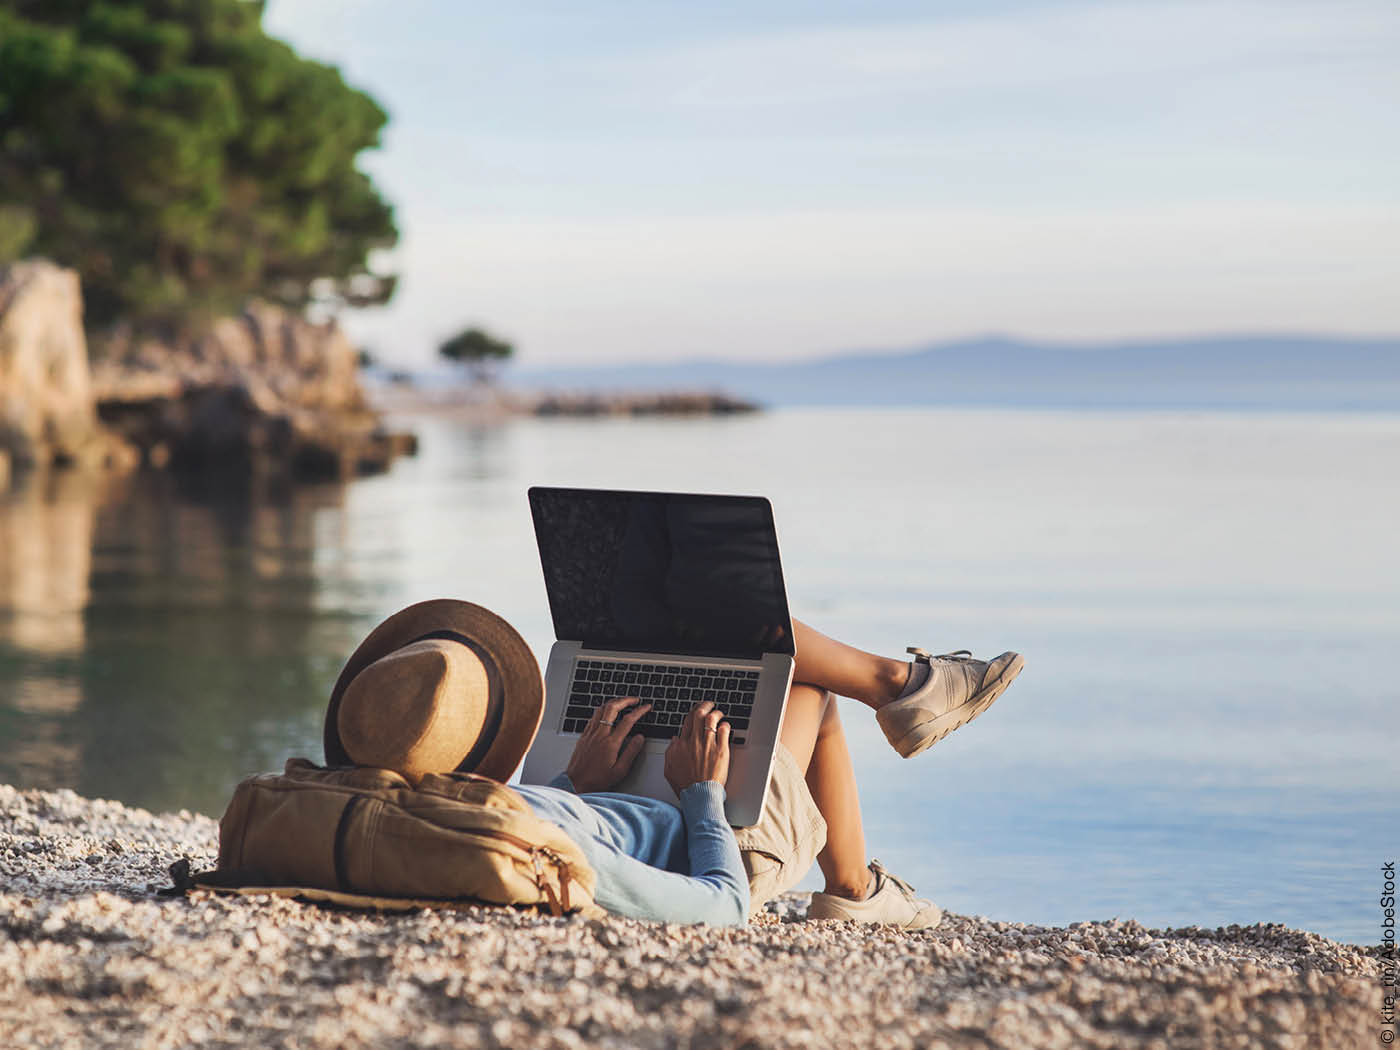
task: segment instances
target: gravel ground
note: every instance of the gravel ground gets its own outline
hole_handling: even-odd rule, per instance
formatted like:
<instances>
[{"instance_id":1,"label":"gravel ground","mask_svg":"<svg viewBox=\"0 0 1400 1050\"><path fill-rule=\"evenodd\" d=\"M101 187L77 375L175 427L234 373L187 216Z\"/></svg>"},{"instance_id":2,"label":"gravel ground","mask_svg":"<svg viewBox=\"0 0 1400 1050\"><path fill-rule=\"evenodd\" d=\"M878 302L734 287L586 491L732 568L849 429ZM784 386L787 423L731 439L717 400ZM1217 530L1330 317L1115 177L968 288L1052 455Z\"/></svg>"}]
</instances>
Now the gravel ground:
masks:
<instances>
[{"instance_id":1,"label":"gravel ground","mask_svg":"<svg viewBox=\"0 0 1400 1050\"><path fill-rule=\"evenodd\" d=\"M183 899L155 898L171 860L188 855L198 870L214 864L217 826L210 818L184 813L160 816L67 792L19 791L0 784L0 1047L550 1047L1106 1047L1357 1047L1378 1045L1381 998L1379 949L1350 946L1277 925L1152 931L1133 921L1086 922L1055 929L948 914L936 930L912 933L851 923L805 923L806 896L789 895L748 928L716 929L621 920L554 919L490 907L371 916L282 900L227 898L200 892Z\"/></svg>"}]
</instances>

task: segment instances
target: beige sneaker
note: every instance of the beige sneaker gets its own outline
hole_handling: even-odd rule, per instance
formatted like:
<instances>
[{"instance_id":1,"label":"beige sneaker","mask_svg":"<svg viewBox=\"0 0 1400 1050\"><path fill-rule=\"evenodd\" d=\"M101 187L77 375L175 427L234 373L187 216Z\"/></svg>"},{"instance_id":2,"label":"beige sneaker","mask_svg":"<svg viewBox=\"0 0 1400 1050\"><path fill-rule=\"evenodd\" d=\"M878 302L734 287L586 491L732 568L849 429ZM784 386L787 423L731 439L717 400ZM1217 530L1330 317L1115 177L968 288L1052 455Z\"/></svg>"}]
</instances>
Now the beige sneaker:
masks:
<instances>
[{"instance_id":1,"label":"beige sneaker","mask_svg":"<svg viewBox=\"0 0 1400 1050\"><path fill-rule=\"evenodd\" d=\"M913 694L885 705L877 711L877 720L891 745L905 758L912 757L985 711L1007 688L1024 667L1024 658L1019 654L1007 651L989 662L973 659L966 649L934 657L921 649L910 647L907 651L929 667L927 680Z\"/></svg>"},{"instance_id":2,"label":"beige sneaker","mask_svg":"<svg viewBox=\"0 0 1400 1050\"><path fill-rule=\"evenodd\" d=\"M821 892L812 893L808 918L814 920L846 920L873 923L887 923L911 930L934 928L942 919L942 910L930 901L916 897L913 888L907 883L886 871L877 859L868 864L876 882L869 896L859 901Z\"/></svg>"}]
</instances>

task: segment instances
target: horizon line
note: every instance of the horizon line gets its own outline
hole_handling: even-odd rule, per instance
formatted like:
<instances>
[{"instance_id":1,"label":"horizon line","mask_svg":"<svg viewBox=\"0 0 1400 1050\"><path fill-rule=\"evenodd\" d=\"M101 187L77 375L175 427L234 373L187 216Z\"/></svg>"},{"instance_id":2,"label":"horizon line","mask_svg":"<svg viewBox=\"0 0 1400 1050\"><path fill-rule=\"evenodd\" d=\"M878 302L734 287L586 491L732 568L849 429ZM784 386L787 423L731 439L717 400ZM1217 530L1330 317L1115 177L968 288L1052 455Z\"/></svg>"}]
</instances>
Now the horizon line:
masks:
<instances>
[{"instance_id":1,"label":"horizon line","mask_svg":"<svg viewBox=\"0 0 1400 1050\"><path fill-rule=\"evenodd\" d=\"M852 348L775 358L750 358L691 356L663 361L648 359L614 359L592 360L582 363L511 363L511 371L566 371L614 368L652 368L694 365L776 366L810 364L855 357L898 357L986 344L1009 344L1025 349L1090 353L1142 349L1169 343L1192 344L1215 342L1252 343L1274 341L1353 343L1395 343L1400 350L1400 331L1367 334L1290 330L1272 332L1252 329L1231 331L1206 331L1188 335L1137 336L1114 338L1093 338L1079 341L1028 336L993 330L895 347Z\"/></svg>"}]
</instances>

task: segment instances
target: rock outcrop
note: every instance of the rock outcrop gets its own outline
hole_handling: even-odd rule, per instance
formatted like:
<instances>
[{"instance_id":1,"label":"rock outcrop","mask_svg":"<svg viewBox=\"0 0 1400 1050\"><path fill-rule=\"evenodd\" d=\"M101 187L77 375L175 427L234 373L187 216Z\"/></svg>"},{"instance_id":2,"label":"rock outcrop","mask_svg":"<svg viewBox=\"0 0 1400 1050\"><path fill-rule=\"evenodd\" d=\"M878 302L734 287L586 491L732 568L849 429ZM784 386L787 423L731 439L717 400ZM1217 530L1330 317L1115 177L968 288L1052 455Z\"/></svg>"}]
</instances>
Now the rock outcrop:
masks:
<instances>
[{"instance_id":1,"label":"rock outcrop","mask_svg":"<svg viewBox=\"0 0 1400 1050\"><path fill-rule=\"evenodd\" d=\"M175 469L289 480L328 480L381 471L398 455L415 451L412 436L386 432L365 396L358 377L357 352L337 323L313 323L276 306L255 302L236 317L218 320L205 335L174 345L115 332L103 341L94 380L100 419L141 450L146 462Z\"/></svg>"},{"instance_id":2,"label":"rock outcrop","mask_svg":"<svg viewBox=\"0 0 1400 1050\"><path fill-rule=\"evenodd\" d=\"M360 386L356 350L335 322L316 324L269 304L252 304L237 316L218 320L200 337L169 343L140 338L127 329L110 333L99 342L96 367L90 367L78 275L46 261L32 260L0 268L0 486L10 473L37 466L83 464L129 467L138 462L225 478L252 478L290 481L340 479L385 469L396 456L416 450L412 436L385 431Z\"/></svg>"},{"instance_id":3,"label":"rock outcrop","mask_svg":"<svg viewBox=\"0 0 1400 1050\"><path fill-rule=\"evenodd\" d=\"M118 329L102 339L96 349L95 382L99 403L114 403L178 397L192 389L216 389L238 385L261 410L268 412L358 414L370 411L357 374L357 352L336 322L316 324L268 303L252 303L237 316L219 319L201 336L174 344L139 337L127 329Z\"/></svg>"},{"instance_id":4,"label":"rock outcrop","mask_svg":"<svg viewBox=\"0 0 1400 1050\"><path fill-rule=\"evenodd\" d=\"M33 260L0 267L0 461L0 475L10 463L19 468L100 459L107 451L97 424L82 318L82 298L77 274L43 260Z\"/></svg>"}]
</instances>

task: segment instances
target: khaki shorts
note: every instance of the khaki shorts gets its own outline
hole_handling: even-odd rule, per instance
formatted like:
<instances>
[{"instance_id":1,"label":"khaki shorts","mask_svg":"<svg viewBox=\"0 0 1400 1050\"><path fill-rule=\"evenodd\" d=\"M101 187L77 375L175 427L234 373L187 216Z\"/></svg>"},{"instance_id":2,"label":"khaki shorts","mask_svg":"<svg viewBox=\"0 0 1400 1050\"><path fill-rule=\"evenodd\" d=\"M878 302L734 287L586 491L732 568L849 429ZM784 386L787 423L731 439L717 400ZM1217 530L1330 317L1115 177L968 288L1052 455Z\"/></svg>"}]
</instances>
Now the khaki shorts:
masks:
<instances>
[{"instance_id":1,"label":"khaki shorts","mask_svg":"<svg viewBox=\"0 0 1400 1050\"><path fill-rule=\"evenodd\" d=\"M751 827L735 829L735 835L749 880L751 897L751 915L759 913L767 901L796 885L807 872L826 841L827 828L793 755L780 742L776 749L766 800L759 822Z\"/></svg>"}]
</instances>

